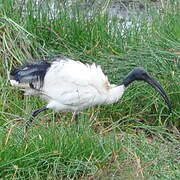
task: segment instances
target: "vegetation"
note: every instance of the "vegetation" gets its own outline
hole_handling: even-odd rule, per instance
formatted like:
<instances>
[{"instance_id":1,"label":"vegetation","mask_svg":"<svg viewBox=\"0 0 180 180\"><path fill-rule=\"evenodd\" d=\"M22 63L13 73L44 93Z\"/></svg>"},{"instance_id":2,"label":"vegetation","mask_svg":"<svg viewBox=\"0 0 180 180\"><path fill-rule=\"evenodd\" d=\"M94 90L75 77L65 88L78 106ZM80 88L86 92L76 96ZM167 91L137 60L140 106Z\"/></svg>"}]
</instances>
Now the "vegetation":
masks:
<instances>
[{"instance_id":1,"label":"vegetation","mask_svg":"<svg viewBox=\"0 0 180 180\"><path fill-rule=\"evenodd\" d=\"M36 7L32 0L24 4L11 0L0 0L0 129L0 179L7 179L105 179L151 179L180 179L180 117L180 30L179 0L170 1L159 11L153 8L149 8L148 13L139 18L134 18L130 28L124 26L124 22L115 17L110 21L104 6L92 16L88 17L77 8L72 7L67 9L59 3L60 12L54 17L50 12L49 1L45 1L44 8ZM81 113L78 123L72 121L72 113L55 113L51 111L39 115L29 131L28 139L23 140L23 126L33 110L42 106L43 102L36 97L24 97L21 91L11 87L9 83L9 72L16 66L20 65L24 61L58 55L62 55L88 63L95 62L101 65L104 71L114 84L118 82L134 67L143 65L155 78L159 80L170 97L173 107L173 112L169 113L167 107L160 96L146 84L140 83L134 83L119 102L113 105L90 108Z\"/></svg>"}]
</instances>

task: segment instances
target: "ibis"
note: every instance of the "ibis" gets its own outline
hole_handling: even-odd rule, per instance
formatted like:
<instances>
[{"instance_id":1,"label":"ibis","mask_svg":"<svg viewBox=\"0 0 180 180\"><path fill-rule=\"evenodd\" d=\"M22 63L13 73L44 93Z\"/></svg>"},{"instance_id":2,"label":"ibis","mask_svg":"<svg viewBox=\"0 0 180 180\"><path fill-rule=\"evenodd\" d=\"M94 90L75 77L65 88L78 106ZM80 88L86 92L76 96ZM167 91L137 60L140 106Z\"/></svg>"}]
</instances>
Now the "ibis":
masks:
<instances>
[{"instance_id":1,"label":"ibis","mask_svg":"<svg viewBox=\"0 0 180 180\"><path fill-rule=\"evenodd\" d=\"M143 81L151 85L155 90L159 92L162 97L170 110L171 110L171 104L170 100L165 91L160 84L154 78L149 75L145 69L141 67L137 67L132 70L120 83L116 85L110 83L107 77L103 72L100 66L95 64L86 64L79 61L73 60L68 58L60 57L56 57L53 61L45 60L40 60L29 62L24 63L21 67L13 69L10 74L10 81L11 85L20 88L24 91L24 95L32 95L39 96L47 102L47 105L40 108L36 110L32 113L31 118L27 122L27 127L32 123L34 119L39 113L48 109L52 109L56 111L67 112L78 112L84 109L97 105L112 104L120 100L124 92L131 83L135 81Z\"/></svg>"}]
</instances>

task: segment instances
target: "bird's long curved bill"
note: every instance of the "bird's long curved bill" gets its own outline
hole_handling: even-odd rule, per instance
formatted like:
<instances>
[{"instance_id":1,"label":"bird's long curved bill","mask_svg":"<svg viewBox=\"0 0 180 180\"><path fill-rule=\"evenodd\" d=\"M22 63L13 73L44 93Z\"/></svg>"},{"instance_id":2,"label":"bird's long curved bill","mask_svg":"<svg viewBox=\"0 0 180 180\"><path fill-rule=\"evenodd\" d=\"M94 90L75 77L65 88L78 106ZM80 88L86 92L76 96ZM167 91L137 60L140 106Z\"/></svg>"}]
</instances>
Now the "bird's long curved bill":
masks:
<instances>
[{"instance_id":1,"label":"bird's long curved bill","mask_svg":"<svg viewBox=\"0 0 180 180\"><path fill-rule=\"evenodd\" d=\"M149 75L148 75L146 79L144 81L151 85L156 91L158 91L163 98L165 102L169 108L170 112L171 112L172 109L170 100L169 99L165 91L160 84L161 83L159 83L153 78Z\"/></svg>"}]
</instances>

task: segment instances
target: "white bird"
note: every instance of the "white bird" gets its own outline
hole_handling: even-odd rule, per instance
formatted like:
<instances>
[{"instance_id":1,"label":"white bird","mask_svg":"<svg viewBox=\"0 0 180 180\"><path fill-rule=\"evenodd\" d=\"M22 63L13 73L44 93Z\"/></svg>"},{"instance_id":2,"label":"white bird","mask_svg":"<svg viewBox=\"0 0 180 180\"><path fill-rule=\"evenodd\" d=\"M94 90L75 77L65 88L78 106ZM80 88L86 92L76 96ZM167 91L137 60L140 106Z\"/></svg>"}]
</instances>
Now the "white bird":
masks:
<instances>
[{"instance_id":1,"label":"white bird","mask_svg":"<svg viewBox=\"0 0 180 180\"><path fill-rule=\"evenodd\" d=\"M66 111L77 112L84 109L97 105L112 104L118 101L122 96L125 90L133 81L137 80L144 81L148 83L159 92L164 99L170 110L171 110L171 104L169 99L161 85L154 79L141 67L136 67L126 76L122 82L116 85L110 83L106 75L102 71L101 67L97 65L93 64L84 64L81 62L66 58L57 57L54 61L49 61L43 60L26 63L21 67L14 70L10 73L11 76L10 81L11 85L22 89L25 91L24 95L36 95L47 101L47 105L36 110L32 113L32 117L30 119L27 123L27 128L37 114L47 109L53 109L57 111Z\"/></svg>"}]
</instances>

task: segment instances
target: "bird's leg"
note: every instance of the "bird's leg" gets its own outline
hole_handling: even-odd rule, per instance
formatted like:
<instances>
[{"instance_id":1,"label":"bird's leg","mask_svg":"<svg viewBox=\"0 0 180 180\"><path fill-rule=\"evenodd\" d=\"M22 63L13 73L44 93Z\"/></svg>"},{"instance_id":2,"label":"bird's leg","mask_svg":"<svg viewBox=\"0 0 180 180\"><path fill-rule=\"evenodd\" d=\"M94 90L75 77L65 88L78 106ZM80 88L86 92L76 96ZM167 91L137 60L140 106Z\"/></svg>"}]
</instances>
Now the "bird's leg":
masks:
<instances>
[{"instance_id":1,"label":"bird's leg","mask_svg":"<svg viewBox=\"0 0 180 180\"><path fill-rule=\"evenodd\" d=\"M46 106L44 106L38 109L33 112L30 118L26 123L25 130L26 133L27 131L27 130L32 123L34 119L39 113L48 109Z\"/></svg>"}]
</instances>

